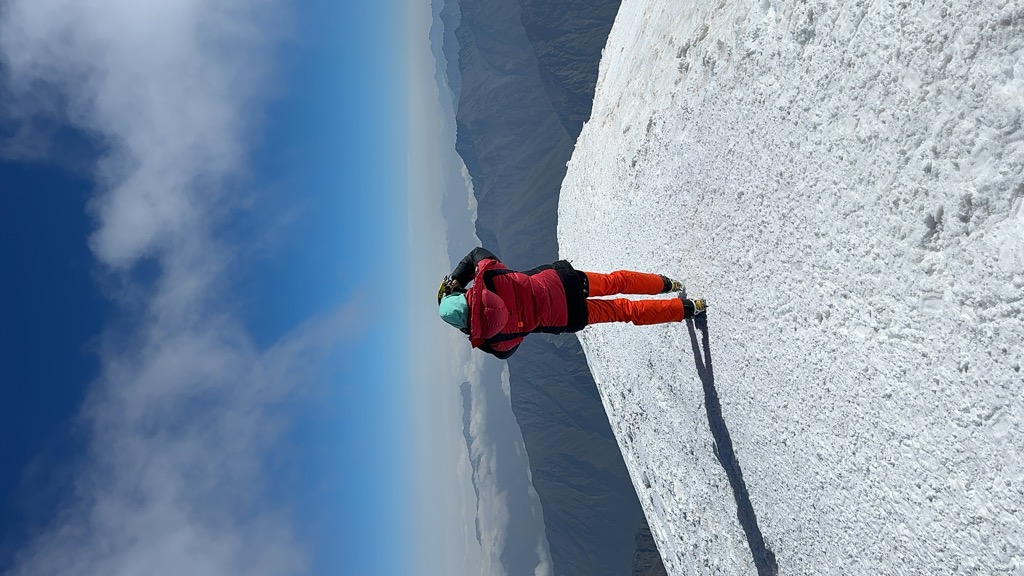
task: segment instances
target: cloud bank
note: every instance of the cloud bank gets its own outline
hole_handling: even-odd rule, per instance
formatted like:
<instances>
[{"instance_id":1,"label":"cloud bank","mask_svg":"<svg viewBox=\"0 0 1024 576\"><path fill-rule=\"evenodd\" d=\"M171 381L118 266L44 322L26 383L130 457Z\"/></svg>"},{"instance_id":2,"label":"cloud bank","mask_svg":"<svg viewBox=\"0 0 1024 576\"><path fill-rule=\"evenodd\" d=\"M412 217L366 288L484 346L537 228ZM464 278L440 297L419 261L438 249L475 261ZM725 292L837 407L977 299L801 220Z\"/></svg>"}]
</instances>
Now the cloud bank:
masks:
<instances>
[{"instance_id":1,"label":"cloud bank","mask_svg":"<svg viewBox=\"0 0 1024 576\"><path fill-rule=\"evenodd\" d=\"M288 425L283 402L319 375L313 372L351 322L347 309L302 327L267 349L259 349L225 303L225 276L234 254L215 230L245 200L246 144L258 130L259 110L269 92L272 56L286 18L276 0L153 0L11 0L0 11L0 54L3 66L5 155L26 158L41 151L39 126L67 123L97 142L102 153L95 167L95 193L88 204L96 226L89 244L99 264L97 271L123 315L100 338L101 377L92 386L81 416L90 434L90 455L76 479L74 502L18 556L12 574L194 575L231 574L268 575L301 573L308 565L306 553L294 537L287 510L266 504L266 455Z\"/></svg>"}]
</instances>

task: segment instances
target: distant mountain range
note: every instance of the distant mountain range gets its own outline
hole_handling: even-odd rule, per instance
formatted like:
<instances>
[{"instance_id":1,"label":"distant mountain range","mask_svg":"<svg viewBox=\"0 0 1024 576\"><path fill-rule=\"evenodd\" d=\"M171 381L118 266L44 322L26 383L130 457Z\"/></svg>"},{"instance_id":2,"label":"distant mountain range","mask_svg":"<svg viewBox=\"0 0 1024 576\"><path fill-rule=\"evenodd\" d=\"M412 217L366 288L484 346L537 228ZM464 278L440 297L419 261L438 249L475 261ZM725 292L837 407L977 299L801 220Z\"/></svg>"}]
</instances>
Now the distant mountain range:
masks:
<instances>
[{"instance_id":1,"label":"distant mountain range","mask_svg":"<svg viewBox=\"0 0 1024 576\"><path fill-rule=\"evenodd\" d=\"M559 259L556 234L559 191L576 139L590 114L601 53L618 10L619 0L465 0L441 10L448 84L457 99L457 149L472 178L477 206L476 232L482 242L512 268L526 269ZM556 575L659 575L665 573L581 347L575 335L549 336L533 335L509 361L512 406L528 452L533 483L543 507L544 522Z\"/></svg>"}]
</instances>

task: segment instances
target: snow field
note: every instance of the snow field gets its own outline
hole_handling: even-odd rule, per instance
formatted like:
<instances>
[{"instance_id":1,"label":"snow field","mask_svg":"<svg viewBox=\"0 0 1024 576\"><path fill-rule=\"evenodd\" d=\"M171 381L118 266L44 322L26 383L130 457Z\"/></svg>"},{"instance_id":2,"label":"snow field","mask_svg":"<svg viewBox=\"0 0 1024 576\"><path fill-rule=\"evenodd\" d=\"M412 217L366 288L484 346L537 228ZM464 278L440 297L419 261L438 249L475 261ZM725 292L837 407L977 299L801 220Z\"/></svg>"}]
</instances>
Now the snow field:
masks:
<instances>
[{"instance_id":1,"label":"snow field","mask_svg":"<svg viewBox=\"0 0 1024 576\"><path fill-rule=\"evenodd\" d=\"M704 5L652 0L624 0L604 54L593 113L580 138L559 198L559 238L562 255L584 270L640 269L685 278L691 295L709 298L709 337L715 384L761 530L783 574L1024 574L1024 344L1024 1L797 2L728 0ZM715 457L687 326L592 326L579 335L668 569L674 574L747 574L755 570L727 478Z\"/></svg>"}]
</instances>

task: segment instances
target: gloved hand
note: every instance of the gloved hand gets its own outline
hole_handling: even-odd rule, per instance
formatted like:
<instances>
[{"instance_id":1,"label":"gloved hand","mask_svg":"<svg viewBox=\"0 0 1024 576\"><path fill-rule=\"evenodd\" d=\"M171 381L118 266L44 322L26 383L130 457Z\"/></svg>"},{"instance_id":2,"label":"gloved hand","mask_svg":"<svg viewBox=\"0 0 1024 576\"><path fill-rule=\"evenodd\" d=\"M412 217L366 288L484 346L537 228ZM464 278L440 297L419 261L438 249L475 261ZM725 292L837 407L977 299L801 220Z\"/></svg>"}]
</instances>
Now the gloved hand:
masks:
<instances>
[{"instance_id":1,"label":"gloved hand","mask_svg":"<svg viewBox=\"0 0 1024 576\"><path fill-rule=\"evenodd\" d=\"M457 290L461 289L462 287L459 281L447 274L442 280L439 287L438 298L439 304L442 297L450 294Z\"/></svg>"}]
</instances>

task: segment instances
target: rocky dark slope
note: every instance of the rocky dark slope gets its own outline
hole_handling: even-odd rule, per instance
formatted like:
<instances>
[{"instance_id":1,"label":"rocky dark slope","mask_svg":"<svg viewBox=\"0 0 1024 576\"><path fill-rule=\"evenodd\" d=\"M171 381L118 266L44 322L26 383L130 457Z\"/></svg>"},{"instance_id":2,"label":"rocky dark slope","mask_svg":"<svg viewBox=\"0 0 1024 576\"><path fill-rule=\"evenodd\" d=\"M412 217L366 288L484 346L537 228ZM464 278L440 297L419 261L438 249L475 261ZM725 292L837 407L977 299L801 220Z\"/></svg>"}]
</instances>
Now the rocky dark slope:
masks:
<instances>
[{"instance_id":1,"label":"rocky dark slope","mask_svg":"<svg viewBox=\"0 0 1024 576\"><path fill-rule=\"evenodd\" d=\"M458 134L456 147L471 175L478 204L476 231L482 242L513 268L528 268L558 259L556 234L558 195L575 140L590 113L601 52L618 8L619 0L463 0L454 36L458 49L458 70L449 65L449 85L456 89ZM509 361L512 407L526 444L534 485L543 507L544 523L556 574L619 575L632 573L637 555L638 530L647 525L578 340L573 336L531 336ZM661 564L652 540L645 538L642 565ZM445 54L453 55L449 31L445 31Z\"/></svg>"}]
</instances>

